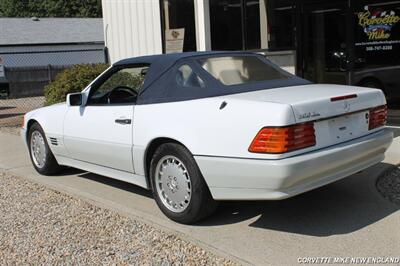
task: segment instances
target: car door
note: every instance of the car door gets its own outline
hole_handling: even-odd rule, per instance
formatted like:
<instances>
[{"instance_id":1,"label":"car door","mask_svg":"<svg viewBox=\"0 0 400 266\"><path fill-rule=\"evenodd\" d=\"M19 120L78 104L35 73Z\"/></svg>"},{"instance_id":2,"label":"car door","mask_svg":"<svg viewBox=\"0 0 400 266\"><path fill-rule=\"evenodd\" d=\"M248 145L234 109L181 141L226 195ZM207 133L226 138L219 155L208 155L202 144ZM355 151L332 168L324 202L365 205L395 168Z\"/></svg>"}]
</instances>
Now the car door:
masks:
<instances>
[{"instance_id":1,"label":"car door","mask_svg":"<svg viewBox=\"0 0 400 266\"><path fill-rule=\"evenodd\" d=\"M90 89L85 106L70 106L66 114L64 121L64 142L70 158L118 170L134 173L132 150L133 142L132 137L134 108L137 94L144 80L145 71L148 66L130 66L117 69L112 69L99 79L99 82L95 82Z\"/></svg>"}]
</instances>

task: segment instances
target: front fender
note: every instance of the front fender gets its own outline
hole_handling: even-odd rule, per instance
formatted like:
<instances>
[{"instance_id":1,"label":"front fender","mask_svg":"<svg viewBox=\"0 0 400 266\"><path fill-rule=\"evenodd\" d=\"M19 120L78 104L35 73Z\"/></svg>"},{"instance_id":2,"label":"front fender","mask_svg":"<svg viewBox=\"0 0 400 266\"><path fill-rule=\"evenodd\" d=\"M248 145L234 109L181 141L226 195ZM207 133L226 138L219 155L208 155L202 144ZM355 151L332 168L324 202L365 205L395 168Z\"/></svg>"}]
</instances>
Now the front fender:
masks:
<instances>
[{"instance_id":1,"label":"front fender","mask_svg":"<svg viewBox=\"0 0 400 266\"><path fill-rule=\"evenodd\" d=\"M37 122L42 128L46 136L47 142L49 143L51 138L55 138L59 141L57 147L49 145L52 152L56 155L65 153L63 142L63 130L64 118L67 111L67 107L65 103L61 103L50 106L37 109L27 113L24 117L24 122L22 130L21 135L26 144L27 142L27 135L29 132L29 128L33 122Z\"/></svg>"}]
</instances>

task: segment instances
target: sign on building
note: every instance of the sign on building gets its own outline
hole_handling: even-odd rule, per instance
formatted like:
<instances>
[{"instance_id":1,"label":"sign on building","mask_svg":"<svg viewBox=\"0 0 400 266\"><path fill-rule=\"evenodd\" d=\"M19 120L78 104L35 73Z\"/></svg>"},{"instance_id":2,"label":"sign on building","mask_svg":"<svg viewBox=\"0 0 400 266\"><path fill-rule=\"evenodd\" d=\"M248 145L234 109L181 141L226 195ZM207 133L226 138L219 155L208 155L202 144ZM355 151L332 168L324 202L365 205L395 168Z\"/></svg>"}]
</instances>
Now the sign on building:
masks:
<instances>
[{"instance_id":1,"label":"sign on building","mask_svg":"<svg viewBox=\"0 0 400 266\"><path fill-rule=\"evenodd\" d=\"M166 49L166 53L178 53L183 52L184 42L185 29L183 28L179 28L175 29L167 29L165 33L166 44L165 49Z\"/></svg>"}]
</instances>

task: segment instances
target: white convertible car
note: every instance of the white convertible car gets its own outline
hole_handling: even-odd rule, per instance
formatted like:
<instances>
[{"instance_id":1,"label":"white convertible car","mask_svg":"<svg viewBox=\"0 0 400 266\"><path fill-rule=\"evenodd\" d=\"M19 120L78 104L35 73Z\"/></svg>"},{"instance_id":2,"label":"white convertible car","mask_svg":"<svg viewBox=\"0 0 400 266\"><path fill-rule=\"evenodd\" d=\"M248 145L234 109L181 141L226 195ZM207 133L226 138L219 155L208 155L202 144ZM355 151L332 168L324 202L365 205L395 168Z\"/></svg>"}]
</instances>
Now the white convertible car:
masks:
<instances>
[{"instance_id":1,"label":"white convertible car","mask_svg":"<svg viewBox=\"0 0 400 266\"><path fill-rule=\"evenodd\" d=\"M193 223L205 217L214 211L218 200L277 200L287 198L317 188L355 173L380 162L392 141L393 135L385 126L387 113L385 97L380 90L358 87L314 84L285 72L260 55L242 52L204 52L149 56L126 59L115 63L80 93L69 94L65 103L58 104L29 112L25 117L22 135L28 146L33 165L40 174L53 175L65 165L132 183L152 191L159 207L169 218L181 223Z\"/></svg>"}]
</instances>

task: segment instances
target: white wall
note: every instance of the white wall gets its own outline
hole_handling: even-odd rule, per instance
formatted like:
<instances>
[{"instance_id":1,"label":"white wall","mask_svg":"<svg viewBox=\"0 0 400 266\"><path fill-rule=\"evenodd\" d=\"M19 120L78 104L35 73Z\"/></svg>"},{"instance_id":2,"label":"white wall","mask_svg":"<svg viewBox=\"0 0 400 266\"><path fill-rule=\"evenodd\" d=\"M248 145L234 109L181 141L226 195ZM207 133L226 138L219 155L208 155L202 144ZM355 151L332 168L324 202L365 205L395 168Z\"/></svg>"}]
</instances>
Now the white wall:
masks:
<instances>
[{"instance_id":1,"label":"white wall","mask_svg":"<svg viewBox=\"0 0 400 266\"><path fill-rule=\"evenodd\" d=\"M162 38L161 31L160 4L159 0L102 0L103 12L103 21L105 37L105 43L109 50L110 59L112 63L124 58L143 55L158 54L162 53Z\"/></svg>"},{"instance_id":2,"label":"white wall","mask_svg":"<svg viewBox=\"0 0 400 266\"><path fill-rule=\"evenodd\" d=\"M194 0L195 14L196 32L196 36L197 50L200 51L204 51L211 50L211 35L210 22L209 5L209 1L211 0Z\"/></svg>"}]
</instances>

